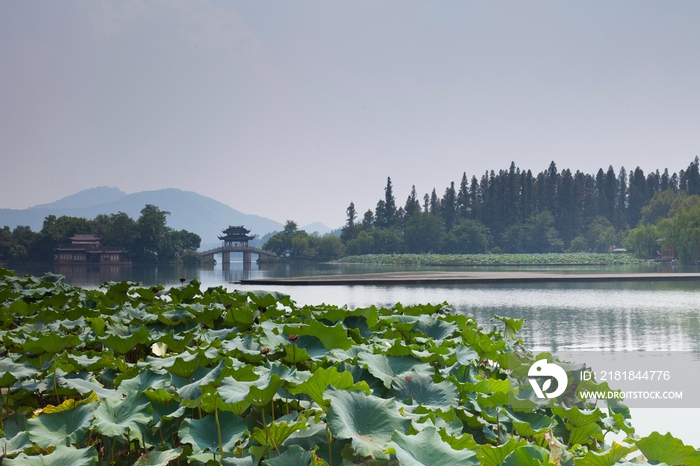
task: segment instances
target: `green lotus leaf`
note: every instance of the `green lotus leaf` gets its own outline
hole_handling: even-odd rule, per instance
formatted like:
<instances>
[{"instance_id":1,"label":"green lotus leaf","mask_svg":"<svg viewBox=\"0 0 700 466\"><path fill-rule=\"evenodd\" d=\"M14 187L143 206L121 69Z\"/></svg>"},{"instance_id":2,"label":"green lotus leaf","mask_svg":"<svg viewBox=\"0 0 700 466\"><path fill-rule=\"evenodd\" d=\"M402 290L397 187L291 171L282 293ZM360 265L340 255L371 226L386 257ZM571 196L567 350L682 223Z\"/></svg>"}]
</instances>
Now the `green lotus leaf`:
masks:
<instances>
[{"instance_id":1,"label":"green lotus leaf","mask_svg":"<svg viewBox=\"0 0 700 466\"><path fill-rule=\"evenodd\" d=\"M103 398L108 398L117 396L117 391L106 388L87 372L85 378L75 377L68 377L61 379L61 385L70 388L72 388L82 395L92 392L96 393Z\"/></svg>"},{"instance_id":2,"label":"green lotus leaf","mask_svg":"<svg viewBox=\"0 0 700 466\"><path fill-rule=\"evenodd\" d=\"M179 436L181 443L190 444L195 452L203 452L208 450L215 452L219 452L218 432L214 415L208 415L200 419L185 419L182 423L179 430ZM247 438L249 431L246 423L244 419L232 413L224 412L219 412L218 414L224 453L230 457L237 443Z\"/></svg>"},{"instance_id":3,"label":"green lotus leaf","mask_svg":"<svg viewBox=\"0 0 700 466\"><path fill-rule=\"evenodd\" d=\"M249 381L240 381L236 380L232 377L226 377L222 379L218 392L221 396L221 398L225 403L230 404L239 403L237 402L245 401L252 386L254 386L255 382Z\"/></svg>"},{"instance_id":4,"label":"green lotus leaf","mask_svg":"<svg viewBox=\"0 0 700 466\"><path fill-rule=\"evenodd\" d=\"M32 445L32 444L26 431L26 417L17 413L10 416L4 423L4 436L0 438L0 452L6 455L12 455L23 451Z\"/></svg>"},{"instance_id":5,"label":"green lotus leaf","mask_svg":"<svg viewBox=\"0 0 700 466\"><path fill-rule=\"evenodd\" d=\"M170 330L168 333L159 337L154 341L166 344L168 348L176 352L182 352L192 340L194 337L193 333L187 332L180 332L176 335L174 330Z\"/></svg>"},{"instance_id":6,"label":"green lotus leaf","mask_svg":"<svg viewBox=\"0 0 700 466\"><path fill-rule=\"evenodd\" d=\"M10 466L93 466L98 464L98 454L94 447L90 447L81 449L59 445L52 453L45 455L29 456L23 453L19 455L14 459L5 458L2 465Z\"/></svg>"},{"instance_id":7,"label":"green lotus leaf","mask_svg":"<svg viewBox=\"0 0 700 466\"><path fill-rule=\"evenodd\" d=\"M168 466L172 460L174 460L182 454L182 446L174 449L163 451L149 451L142 455L132 466Z\"/></svg>"},{"instance_id":8,"label":"green lotus leaf","mask_svg":"<svg viewBox=\"0 0 700 466\"><path fill-rule=\"evenodd\" d=\"M0 387L5 388L10 387L18 380L23 380L34 376L39 373L36 369L26 362L19 364L14 362L6 358L0 360L0 375Z\"/></svg>"},{"instance_id":9,"label":"green lotus leaf","mask_svg":"<svg viewBox=\"0 0 700 466\"><path fill-rule=\"evenodd\" d=\"M454 406L459 404L459 392L456 386L452 382L446 381L435 383L432 377L410 371L404 373L402 377L395 378L389 396L393 396L401 400L410 400L410 404L417 404L431 410L437 410L448 411Z\"/></svg>"},{"instance_id":10,"label":"green lotus leaf","mask_svg":"<svg viewBox=\"0 0 700 466\"><path fill-rule=\"evenodd\" d=\"M589 451L583 458L579 458L574 461L575 466L611 466L616 464L629 453L633 452L636 449L634 445L629 445L625 443L619 444L613 440L612 446L608 449L603 451Z\"/></svg>"},{"instance_id":11,"label":"green lotus leaf","mask_svg":"<svg viewBox=\"0 0 700 466\"><path fill-rule=\"evenodd\" d=\"M228 382L224 379L222 381L224 388L224 392L222 396L221 387L215 387L210 385L202 387L201 409L208 413L213 413L215 410L231 412L242 417L244 413L249 407L250 403L246 400L249 390L249 386L244 385L240 386L231 386L231 382L236 383L234 379L229 379ZM230 403L225 402L223 396L236 400Z\"/></svg>"},{"instance_id":12,"label":"green lotus leaf","mask_svg":"<svg viewBox=\"0 0 700 466\"><path fill-rule=\"evenodd\" d=\"M222 466L254 466L258 465L258 461L255 461L252 456L249 456L242 458L228 456L223 459L218 454L210 452L201 452L199 453L195 453L188 456L189 464L204 464L202 465L219 464Z\"/></svg>"},{"instance_id":13,"label":"green lotus leaf","mask_svg":"<svg viewBox=\"0 0 700 466\"><path fill-rule=\"evenodd\" d=\"M247 296L257 307L266 307L275 306L278 301L285 305L291 304L289 296L279 292L260 290L247 291Z\"/></svg>"},{"instance_id":14,"label":"green lotus leaf","mask_svg":"<svg viewBox=\"0 0 700 466\"><path fill-rule=\"evenodd\" d=\"M394 433L388 446L393 449L400 464L409 466L472 465L476 466L480 464L475 452L466 449L462 450L456 450L442 440L435 427L430 426L415 435L405 435L399 432Z\"/></svg>"},{"instance_id":15,"label":"green lotus leaf","mask_svg":"<svg viewBox=\"0 0 700 466\"><path fill-rule=\"evenodd\" d=\"M263 407L269 404L272 399L279 389L284 385L285 381L276 374L271 374L269 378L262 378L255 382L254 385L250 386L246 399L249 403L256 407Z\"/></svg>"},{"instance_id":16,"label":"green lotus leaf","mask_svg":"<svg viewBox=\"0 0 700 466\"><path fill-rule=\"evenodd\" d=\"M145 370L134 377L122 381L117 390L118 394L122 396L127 395L134 395L150 389L154 390L161 389L166 389L172 385L172 376L169 374L162 374L154 372L150 370Z\"/></svg>"},{"instance_id":17,"label":"green lotus leaf","mask_svg":"<svg viewBox=\"0 0 700 466\"><path fill-rule=\"evenodd\" d=\"M315 454L311 451L306 451L298 446L294 445L290 447L280 455L262 462L263 466L308 466L313 464Z\"/></svg>"},{"instance_id":18,"label":"green lotus leaf","mask_svg":"<svg viewBox=\"0 0 700 466\"><path fill-rule=\"evenodd\" d=\"M335 437L342 439L350 439L355 452L361 456L383 456L386 446L394 432L406 433L411 421L400 415L393 399L386 400L381 398L352 391L340 391L330 387L324 394L324 398L329 398L331 403L327 416L328 426Z\"/></svg>"},{"instance_id":19,"label":"green lotus leaf","mask_svg":"<svg viewBox=\"0 0 700 466\"><path fill-rule=\"evenodd\" d=\"M429 318L425 319L420 319L413 328L413 330L422 333L427 337L436 340L443 340L452 337L454 333L458 330L458 326L454 323L446 322L442 320L434 318Z\"/></svg>"},{"instance_id":20,"label":"green lotus leaf","mask_svg":"<svg viewBox=\"0 0 700 466\"><path fill-rule=\"evenodd\" d=\"M195 351L193 354L187 351L174 358L173 362L163 366L164 369L173 374L185 378L189 378L198 369L203 366L207 366L210 361L208 355L201 351Z\"/></svg>"},{"instance_id":21,"label":"green lotus leaf","mask_svg":"<svg viewBox=\"0 0 700 466\"><path fill-rule=\"evenodd\" d=\"M180 417L186 412L186 407L175 401L163 402L151 400L152 418L155 423L152 427L154 429L158 429L163 424Z\"/></svg>"},{"instance_id":22,"label":"green lotus leaf","mask_svg":"<svg viewBox=\"0 0 700 466\"><path fill-rule=\"evenodd\" d=\"M316 337L322 342L326 349L331 349L338 348L346 350L356 343L348 337L347 330L343 325L339 323L333 326L328 326L316 320L312 320L309 325L291 326L286 326L283 331L287 334L309 335Z\"/></svg>"},{"instance_id":23,"label":"green lotus leaf","mask_svg":"<svg viewBox=\"0 0 700 466\"><path fill-rule=\"evenodd\" d=\"M333 386L341 390L361 390L368 394L370 393L369 386L364 382L355 383L351 374L347 372L339 372L334 365L327 369L321 368L317 369L310 378L298 386L288 388L289 392L295 395L302 393L306 394L315 402L325 410L330 406L330 402L324 399L323 394L329 386Z\"/></svg>"},{"instance_id":24,"label":"green lotus leaf","mask_svg":"<svg viewBox=\"0 0 700 466\"><path fill-rule=\"evenodd\" d=\"M62 335L55 333L45 333L35 337L29 337L22 345L23 350L30 353L37 354L47 353L56 354L60 352L67 347L73 347L78 345L81 343L81 339L77 336L73 335Z\"/></svg>"},{"instance_id":25,"label":"green lotus leaf","mask_svg":"<svg viewBox=\"0 0 700 466\"><path fill-rule=\"evenodd\" d=\"M516 440L513 436L504 444L496 446L488 444L484 444L479 447L477 451L477 456L483 466L498 466L502 464L507 456L518 448L527 445L527 441L523 439Z\"/></svg>"},{"instance_id":26,"label":"green lotus leaf","mask_svg":"<svg viewBox=\"0 0 700 466\"><path fill-rule=\"evenodd\" d=\"M583 426L571 426L571 431L569 436L568 445L574 446L578 444L583 445L594 443L594 440L602 441L604 437L601 427L597 424L588 424Z\"/></svg>"},{"instance_id":27,"label":"green lotus leaf","mask_svg":"<svg viewBox=\"0 0 700 466\"><path fill-rule=\"evenodd\" d=\"M27 420L27 431L30 439L40 447L46 449L52 446L61 445L68 446L74 444L79 444L84 440L87 431L94 419L97 403L84 404L77 405L72 409L63 410L56 412L42 412L38 417Z\"/></svg>"},{"instance_id":28,"label":"green lotus leaf","mask_svg":"<svg viewBox=\"0 0 700 466\"><path fill-rule=\"evenodd\" d=\"M175 326L180 324L186 321L194 320L195 316L188 311L182 308L178 307L177 309L169 311L164 312L158 316L158 320L163 323L170 326Z\"/></svg>"},{"instance_id":29,"label":"green lotus leaf","mask_svg":"<svg viewBox=\"0 0 700 466\"><path fill-rule=\"evenodd\" d=\"M636 446L652 464L657 463L665 463L670 466L681 465L700 465L700 452L696 451L692 446L686 445L679 439L675 438L669 433L662 435L655 431L648 436L636 441Z\"/></svg>"},{"instance_id":30,"label":"green lotus leaf","mask_svg":"<svg viewBox=\"0 0 700 466\"><path fill-rule=\"evenodd\" d=\"M269 446L272 448L277 449L290 435L299 430L307 430L306 419L302 419L298 421L287 422L284 420L278 420L267 425L266 429L256 427L250 437L264 446ZM286 415L283 419L288 417ZM297 416L292 416L296 418Z\"/></svg>"},{"instance_id":31,"label":"green lotus leaf","mask_svg":"<svg viewBox=\"0 0 700 466\"><path fill-rule=\"evenodd\" d=\"M127 435L130 440L142 438L141 432L152 419L150 403L146 396L133 394L128 396L123 400L112 398L107 398L102 400L95 413L96 417L94 424L95 428L103 435L110 437L115 437Z\"/></svg>"},{"instance_id":32,"label":"green lotus leaf","mask_svg":"<svg viewBox=\"0 0 700 466\"><path fill-rule=\"evenodd\" d=\"M550 429L555 427L557 423L554 419L538 412L512 412L508 410L505 410L505 414L513 421L513 425L520 436L528 437L545 432Z\"/></svg>"},{"instance_id":33,"label":"green lotus leaf","mask_svg":"<svg viewBox=\"0 0 700 466\"><path fill-rule=\"evenodd\" d=\"M432 377L434 370L430 365L410 356L402 357L388 357L381 354L360 353L358 356L358 364L367 369L370 374L381 380L386 388L391 388L394 378L398 376L405 376L408 371L412 371Z\"/></svg>"},{"instance_id":34,"label":"green lotus leaf","mask_svg":"<svg viewBox=\"0 0 700 466\"><path fill-rule=\"evenodd\" d=\"M502 464L504 466L540 466L549 462L549 452L543 448L535 445L525 445L517 448L507 456Z\"/></svg>"},{"instance_id":35,"label":"green lotus leaf","mask_svg":"<svg viewBox=\"0 0 700 466\"><path fill-rule=\"evenodd\" d=\"M224 360L221 360L217 366L213 369L201 368L201 370L197 370L190 379L196 378L197 379L188 384L178 388L178 393L181 399L187 399L192 400L197 398L202 395L201 387L208 384L216 381L220 378L222 370L225 365ZM196 375L200 372L199 377Z\"/></svg>"},{"instance_id":36,"label":"green lotus leaf","mask_svg":"<svg viewBox=\"0 0 700 466\"><path fill-rule=\"evenodd\" d=\"M138 344L143 343L147 343L150 339L150 334L145 326L141 326L136 331L129 334L109 335L98 340L105 344L107 346L120 354L124 354L128 352Z\"/></svg>"},{"instance_id":37,"label":"green lotus leaf","mask_svg":"<svg viewBox=\"0 0 700 466\"><path fill-rule=\"evenodd\" d=\"M478 353L471 348L464 345L458 345L455 349L454 353L457 358L457 362L465 366L469 365L472 361L480 359Z\"/></svg>"},{"instance_id":38,"label":"green lotus leaf","mask_svg":"<svg viewBox=\"0 0 700 466\"><path fill-rule=\"evenodd\" d=\"M142 305L135 307L137 308L132 307L129 303L125 303L119 312L113 315L114 317L119 319L126 324L139 323L143 324L146 323L150 323L158 319L158 315L151 313Z\"/></svg>"}]
</instances>

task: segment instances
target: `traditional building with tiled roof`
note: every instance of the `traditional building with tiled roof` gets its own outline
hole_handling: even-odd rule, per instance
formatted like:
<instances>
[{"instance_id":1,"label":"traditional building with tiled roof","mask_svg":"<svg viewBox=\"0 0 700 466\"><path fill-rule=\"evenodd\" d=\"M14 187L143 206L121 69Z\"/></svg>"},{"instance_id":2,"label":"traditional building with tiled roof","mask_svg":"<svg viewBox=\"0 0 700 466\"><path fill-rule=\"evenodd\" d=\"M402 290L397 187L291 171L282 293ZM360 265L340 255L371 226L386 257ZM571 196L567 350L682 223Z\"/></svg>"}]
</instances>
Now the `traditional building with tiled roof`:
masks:
<instances>
[{"instance_id":1,"label":"traditional building with tiled roof","mask_svg":"<svg viewBox=\"0 0 700 466\"><path fill-rule=\"evenodd\" d=\"M54 259L56 263L63 264L127 264L131 262L126 256L127 250L121 246L101 246L101 238L93 234L77 234L68 238L72 244L59 245L55 250L55 254Z\"/></svg>"}]
</instances>

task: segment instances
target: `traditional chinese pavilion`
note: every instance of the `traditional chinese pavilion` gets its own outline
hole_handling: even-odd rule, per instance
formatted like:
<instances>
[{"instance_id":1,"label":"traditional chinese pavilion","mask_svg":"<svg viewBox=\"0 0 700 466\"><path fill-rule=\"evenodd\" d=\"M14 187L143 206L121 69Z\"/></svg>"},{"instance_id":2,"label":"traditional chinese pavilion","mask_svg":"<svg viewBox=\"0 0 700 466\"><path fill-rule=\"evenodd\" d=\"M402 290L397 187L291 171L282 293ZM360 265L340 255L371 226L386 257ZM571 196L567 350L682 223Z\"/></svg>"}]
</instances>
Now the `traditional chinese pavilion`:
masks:
<instances>
[{"instance_id":1,"label":"traditional chinese pavilion","mask_svg":"<svg viewBox=\"0 0 700 466\"><path fill-rule=\"evenodd\" d=\"M61 245L55 249L55 262L62 264L126 264L131 262L126 257L127 250L123 247L119 246L101 246L101 238L93 234L77 234L68 238L72 243Z\"/></svg>"},{"instance_id":2,"label":"traditional chinese pavilion","mask_svg":"<svg viewBox=\"0 0 700 466\"><path fill-rule=\"evenodd\" d=\"M256 235L249 236L250 230L245 228L244 226L230 226L226 229L222 230L223 236L218 236L218 239L223 241L225 246L233 246L237 245L244 246L248 246L248 242L256 237Z\"/></svg>"}]
</instances>

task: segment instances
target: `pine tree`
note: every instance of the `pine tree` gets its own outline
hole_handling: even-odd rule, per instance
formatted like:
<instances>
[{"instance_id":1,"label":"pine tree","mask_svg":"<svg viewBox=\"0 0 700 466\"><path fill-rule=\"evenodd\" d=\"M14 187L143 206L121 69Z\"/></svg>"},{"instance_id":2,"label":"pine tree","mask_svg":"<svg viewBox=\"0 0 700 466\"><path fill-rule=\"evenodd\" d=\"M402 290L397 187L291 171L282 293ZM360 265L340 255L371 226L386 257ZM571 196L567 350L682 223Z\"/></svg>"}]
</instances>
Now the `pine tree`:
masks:
<instances>
[{"instance_id":1,"label":"pine tree","mask_svg":"<svg viewBox=\"0 0 700 466\"><path fill-rule=\"evenodd\" d=\"M451 182L450 187L446 188L445 193L440 203L440 214L447 230L449 230L455 222L457 218L457 203L454 182Z\"/></svg>"},{"instance_id":2,"label":"pine tree","mask_svg":"<svg viewBox=\"0 0 700 466\"><path fill-rule=\"evenodd\" d=\"M459 191L457 196L458 214L460 218L467 218L469 212L470 206L470 197L468 180L465 172L464 171L462 178Z\"/></svg>"},{"instance_id":3,"label":"pine tree","mask_svg":"<svg viewBox=\"0 0 700 466\"><path fill-rule=\"evenodd\" d=\"M435 215L439 215L440 209L440 202L438 197L437 196L435 188L433 188L430 199L430 213Z\"/></svg>"},{"instance_id":4,"label":"pine tree","mask_svg":"<svg viewBox=\"0 0 700 466\"><path fill-rule=\"evenodd\" d=\"M355 224L355 220L357 217L357 215L353 201L346 210L347 218L345 226L342 229L341 236L341 240L344 242L354 239L356 235Z\"/></svg>"},{"instance_id":5,"label":"pine tree","mask_svg":"<svg viewBox=\"0 0 700 466\"><path fill-rule=\"evenodd\" d=\"M387 177L387 184L385 189L384 210L384 218L383 222L387 227L395 225L396 217L396 204L391 181L391 177ZM377 217L379 214L377 211Z\"/></svg>"},{"instance_id":6,"label":"pine tree","mask_svg":"<svg viewBox=\"0 0 700 466\"><path fill-rule=\"evenodd\" d=\"M417 199L417 195L415 186L413 184L411 192L406 201L404 209L404 216L407 218L416 213L421 211L421 206L419 200Z\"/></svg>"}]
</instances>

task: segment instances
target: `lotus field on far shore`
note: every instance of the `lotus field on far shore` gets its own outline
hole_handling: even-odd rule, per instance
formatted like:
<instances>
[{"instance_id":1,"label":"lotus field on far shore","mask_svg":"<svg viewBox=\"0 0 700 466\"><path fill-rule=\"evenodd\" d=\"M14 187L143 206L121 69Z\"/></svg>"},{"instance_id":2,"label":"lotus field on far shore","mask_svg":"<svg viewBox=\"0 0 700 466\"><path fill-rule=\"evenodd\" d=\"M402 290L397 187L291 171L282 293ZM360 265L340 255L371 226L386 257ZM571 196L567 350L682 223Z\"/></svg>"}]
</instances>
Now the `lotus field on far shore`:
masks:
<instances>
[{"instance_id":1,"label":"lotus field on far shore","mask_svg":"<svg viewBox=\"0 0 700 466\"><path fill-rule=\"evenodd\" d=\"M144 287L132 282L106 283L99 289L84 289L63 283L60 275L18 277L0 268L0 458L3 466L32 465L316 465L523 465L527 464L600 465L628 464L625 459L643 455L653 464L700 464L697 451L669 434L635 438L628 409L624 405L589 406L569 392L547 405L537 400L527 379L527 367L536 359L516 336L523 322L496 316L493 329L481 327L470 317L455 313L448 304L351 309L327 305L298 307L290 297L279 293L229 291L222 287L204 289L195 281L174 288ZM621 433L625 441L605 443L606 433ZM515 409L512 399L527 404L528 409ZM590 380L591 386L608 389Z\"/></svg>"},{"instance_id":2,"label":"lotus field on far shore","mask_svg":"<svg viewBox=\"0 0 700 466\"><path fill-rule=\"evenodd\" d=\"M438 266L488 266L511 265L625 265L640 264L648 262L637 258L628 253L547 253L537 254L530 254L371 254L355 256L346 256L338 260L339 263L360 264L395 265Z\"/></svg>"}]
</instances>

